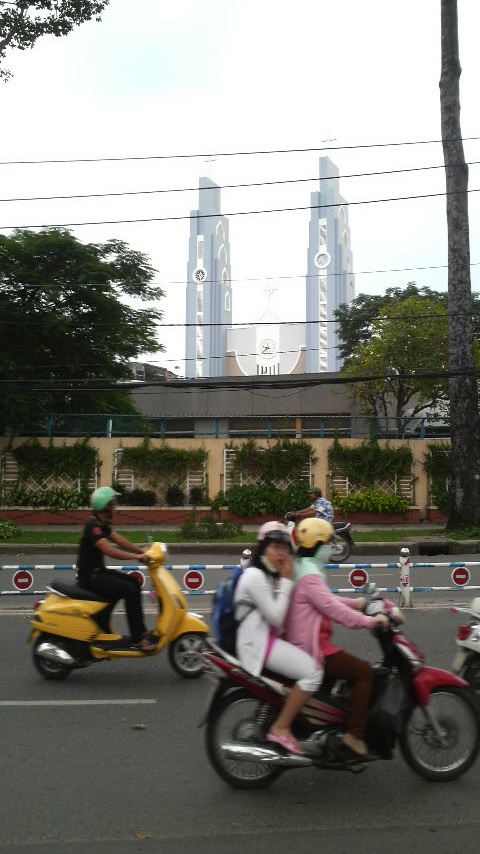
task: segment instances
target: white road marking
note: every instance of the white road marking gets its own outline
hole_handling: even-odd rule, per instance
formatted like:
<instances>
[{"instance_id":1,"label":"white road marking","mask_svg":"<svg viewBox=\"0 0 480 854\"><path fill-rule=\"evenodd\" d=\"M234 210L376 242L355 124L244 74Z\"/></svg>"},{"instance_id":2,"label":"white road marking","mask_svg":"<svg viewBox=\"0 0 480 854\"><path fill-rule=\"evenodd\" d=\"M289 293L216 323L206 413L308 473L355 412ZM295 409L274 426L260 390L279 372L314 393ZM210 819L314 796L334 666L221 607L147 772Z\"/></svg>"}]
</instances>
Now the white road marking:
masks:
<instances>
[{"instance_id":1,"label":"white road marking","mask_svg":"<svg viewBox=\"0 0 480 854\"><path fill-rule=\"evenodd\" d=\"M6 701L0 701L0 706L69 706L88 705L92 706L101 705L135 705L156 704L158 700L152 699L127 699L115 700L56 700Z\"/></svg>"}]
</instances>

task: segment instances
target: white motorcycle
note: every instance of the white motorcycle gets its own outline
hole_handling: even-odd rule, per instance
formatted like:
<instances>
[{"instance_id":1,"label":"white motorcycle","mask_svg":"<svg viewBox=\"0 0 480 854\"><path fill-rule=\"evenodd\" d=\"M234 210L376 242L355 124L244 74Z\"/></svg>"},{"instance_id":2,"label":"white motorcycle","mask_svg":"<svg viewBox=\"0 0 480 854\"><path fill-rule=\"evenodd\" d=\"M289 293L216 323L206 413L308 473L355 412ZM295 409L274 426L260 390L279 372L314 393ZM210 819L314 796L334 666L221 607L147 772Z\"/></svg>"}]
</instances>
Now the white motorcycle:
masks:
<instances>
[{"instance_id":1,"label":"white motorcycle","mask_svg":"<svg viewBox=\"0 0 480 854\"><path fill-rule=\"evenodd\" d=\"M469 607L456 606L449 609L455 613L463 613L469 615L470 620L458 626L456 642L458 648L452 663L452 671L468 682L475 691L480 693L480 597L475 597Z\"/></svg>"}]
</instances>

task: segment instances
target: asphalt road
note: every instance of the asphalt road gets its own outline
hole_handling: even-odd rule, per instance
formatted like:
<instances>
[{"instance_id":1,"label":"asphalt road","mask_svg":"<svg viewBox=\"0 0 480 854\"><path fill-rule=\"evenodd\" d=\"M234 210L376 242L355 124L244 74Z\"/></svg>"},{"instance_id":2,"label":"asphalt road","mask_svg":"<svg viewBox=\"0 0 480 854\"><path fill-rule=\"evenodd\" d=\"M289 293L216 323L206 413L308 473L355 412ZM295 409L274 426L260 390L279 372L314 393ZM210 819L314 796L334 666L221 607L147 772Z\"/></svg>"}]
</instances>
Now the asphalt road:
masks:
<instances>
[{"instance_id":1,"label":"asphalt road","mask_svg":"<svg viewBox=\"0 0 480 854\"><path fill-rule=\"evenodd\" d=\"M35 672L26 642L31 599L24 597L1 597L0 620L3 661L0 678L1 743L0 850L5 852L59 854L124 854L141 851L195 854L243 853L250 846L257 854L320 851L330 854L367 854L421 849L423 854L449 854L459 843L465 852L477 851L479 831L480 762L456 783L430 784L415 776L398 755L393 762L376 763L358 777L346 772L327 773L308 769L287 772L266 791L244 792L231 790L213 772L205 755L203 731L197 727L211 687L206 679L185 681L171 670L166 655L132 662L104 662L74 673L63 683L47 683ZM430 664L448 668L454 652L454 639L459 619L446 606L453 601L469 600L469 592L416 596L407 614L406 632L425 650ZM370 633L337 629L336 639L373 661L378 654ZM192 597L196 611L208 608L208 597ZM377 582L387 581L386 569L379 568ZM449 567L433 571L448 574Z\"/></svg>"}]
</instances>

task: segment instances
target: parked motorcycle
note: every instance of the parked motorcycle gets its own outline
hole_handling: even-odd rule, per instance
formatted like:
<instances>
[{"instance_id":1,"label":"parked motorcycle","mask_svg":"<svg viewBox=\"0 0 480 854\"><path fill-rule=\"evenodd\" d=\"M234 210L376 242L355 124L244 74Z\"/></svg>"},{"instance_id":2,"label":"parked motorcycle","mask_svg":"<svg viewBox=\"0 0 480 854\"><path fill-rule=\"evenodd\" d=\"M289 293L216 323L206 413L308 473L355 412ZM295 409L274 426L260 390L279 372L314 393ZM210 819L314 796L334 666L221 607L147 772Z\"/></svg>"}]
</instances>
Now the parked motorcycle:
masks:
<instances>
[{"instance_id":1,"label":"parked motorcycle","mask_svg":"<svg viewBox=\"0 0 480 854\"><path fill-rule=\"evenodd\" d=\"M232 786L245 789L265 787L287 769L309 767L355 771L365 770L366 764L362 759L346 762L342 756L341 747L350 694L349 684L342 680L325 682L306 704L294 722L293 731L304 751L304 755L293 754L267 741L266 736L283 703L290 684L279 675L266 671L258 678L244 671L236 658L225 652L208 637L204 656L207 662L207 674L215 684L205 718L207 755L217 774ZM478 754L480 746L480 723L475 701L467 682L450 672L426 666L423 652L402 634L399 627L404 621L400 610L377 595L371 584L362 591L367 597L366 614L387 613L390 628L372 630L382 650L382 661L374 667L374 681L365 736L369 752L369 760L392 759L397 742L405 761L416 774L430 781L448 781L456 779L470 768Z\"/></svg>"},{"instance_id":2,"label":"parked motorcycle","mask_svg":"<svg viewBox=\"0 0 480 854\"><path fill-rule=\"evenodd\" d=\"M330 563L339 563L347 561L354 546L354 542L351 535L351 524L347 522L333 522L334 535L331 541ZM285 514L285 523L295 544L296 541L294 532L295 528L295 512Z\"/></svg>"},{"instance_id":3,"label":"parked motorcycle","mask_svg":"<svg viewBox=\"0 0 480 854\"><path fill-rule=\"evenodd\" d=\"M467 681L476 692L480 692L480 596L472 600L470 607L454 606L450 610L455 613L466 613L471 620L458 626L456 642L458 648L452 663L452 668L454 672Z\"/></svg>"},{"instance_id":4,"label":"parked motorcycle","mask_svg":"<svg viewBox=\"0 0 480 854\"><path fill-rule=\"evenodd\" d=\"M188 611L186 599L172 573L164 566L167 556L165 545L154 542L145 554L152 559L148 566L158 605L158 614L153 636L158 638L156 649L150 653L131 649L131 639L114 632L111 626L113 604L104 598L84 589L80 585L56 580L47 586L50 595L36 604L29 641L33 644L33 663L40 674L47 680L60 680L66 678L75 668L84 668L97 661L154 656L168 646L169 661L175 671L185 678L196 678L204 672L203 645L210 628L200 616Z\"/></svg>"}]
</instances>

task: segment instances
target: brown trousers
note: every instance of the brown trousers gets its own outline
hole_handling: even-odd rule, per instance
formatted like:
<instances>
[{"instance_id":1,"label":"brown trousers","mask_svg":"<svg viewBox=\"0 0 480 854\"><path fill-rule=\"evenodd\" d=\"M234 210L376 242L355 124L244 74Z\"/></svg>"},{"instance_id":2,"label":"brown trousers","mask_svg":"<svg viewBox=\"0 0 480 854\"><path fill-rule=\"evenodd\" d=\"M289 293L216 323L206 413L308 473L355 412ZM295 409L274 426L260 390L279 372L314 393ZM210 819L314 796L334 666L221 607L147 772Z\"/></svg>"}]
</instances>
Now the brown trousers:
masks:
<instances>
[{"instance_id":1,"label":"brown trousers","mask_svg":"<svg viewBox=\"0 0 480 854\"><path fill-rule=\"evenodd\" d=\"M352 686L351 707L347 719L346 731L357 738L363 739L365 730L367 712L370 698L373 680L373 670L369 663L343 651L326 656L325 661L325 676L348 680Z\"/></svg>"}]
</instances>

